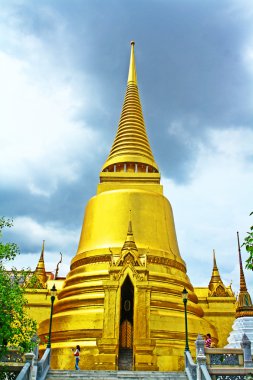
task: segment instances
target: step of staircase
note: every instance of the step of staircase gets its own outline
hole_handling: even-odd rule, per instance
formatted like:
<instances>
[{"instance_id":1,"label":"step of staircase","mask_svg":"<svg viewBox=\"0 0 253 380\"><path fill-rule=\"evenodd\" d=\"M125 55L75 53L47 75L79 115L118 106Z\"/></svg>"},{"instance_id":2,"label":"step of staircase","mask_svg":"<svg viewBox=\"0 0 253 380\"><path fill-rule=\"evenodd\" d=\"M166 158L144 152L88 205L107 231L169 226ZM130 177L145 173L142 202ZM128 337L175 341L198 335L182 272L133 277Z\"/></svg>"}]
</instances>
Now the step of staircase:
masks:
<instances>
[{"instance_id":1,"label":"step of staircase","mask_svg":"<svg viewBox=\"0 0 253 380\"><path fill-rule=\"evenodd\" d=\"M133 362L133 350L131 349L120 349L119 351L118 366L118 370L123 371L121 370L125 370L129 371L132 370Z\"/></svg>"},{"instance_id":2,"label":"step of staircase","mask_svg":"<svg viewBox=\"0 0 253 380\"><path fill-rule=\"evenodd\" d=\"M180 380L187 380L187 377L184 372L169 372L147 371L88 371L86 370L74 371L54 370L50 370L47 375L46 380L86 380L119 380L117 379L126 380Z\"/></svg>"}]
</instances>

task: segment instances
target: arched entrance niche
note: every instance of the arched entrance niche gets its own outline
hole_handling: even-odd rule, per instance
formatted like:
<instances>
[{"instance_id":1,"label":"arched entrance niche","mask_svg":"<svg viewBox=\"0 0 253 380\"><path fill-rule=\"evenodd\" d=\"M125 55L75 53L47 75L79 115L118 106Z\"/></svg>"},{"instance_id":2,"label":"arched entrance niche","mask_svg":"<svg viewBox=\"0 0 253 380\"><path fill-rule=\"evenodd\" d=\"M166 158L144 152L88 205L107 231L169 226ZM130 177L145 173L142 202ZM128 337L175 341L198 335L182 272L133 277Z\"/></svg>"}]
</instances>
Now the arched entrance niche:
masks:
<instances>
[{"instance_id":1,"label":"arched entrance niche","mask_svg":"<svg viewBox=\"0 0 253 380\"><path fill-rule=\"evenodd\" d=\"M119 369L130 370L132 369L133 361L133 345L134 323L134 287L131 281L129 276L127 275L125 280L121 288L121 302L120 323L119 346L119 364L118 362Z\"/></svg>"}]
</instances>

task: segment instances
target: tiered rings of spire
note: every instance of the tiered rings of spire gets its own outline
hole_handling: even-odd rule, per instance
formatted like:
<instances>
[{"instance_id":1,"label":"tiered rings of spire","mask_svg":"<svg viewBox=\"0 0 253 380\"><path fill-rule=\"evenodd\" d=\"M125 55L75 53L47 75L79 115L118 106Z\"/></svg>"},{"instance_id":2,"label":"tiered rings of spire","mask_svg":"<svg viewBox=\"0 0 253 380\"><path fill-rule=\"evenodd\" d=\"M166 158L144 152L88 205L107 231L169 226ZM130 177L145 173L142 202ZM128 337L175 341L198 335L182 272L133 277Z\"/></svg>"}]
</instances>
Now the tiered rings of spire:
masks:
<instances>
[{"instance_id":1,"label":"tiered rings of spire","mask_svg":"<svg viewBox=\"0 0 253 380\"><path fill-rule=\"evenodd\" d=\"M131 53L127 86L126 94L120 119L116 136L109 155L102 169L103 172L115 172L119 171L132 172L158 172L158 168L153 156L147 136L137 84L137 78L134 53L134 43L132 40L131 45Z\"/></svg>"}]
</instances>

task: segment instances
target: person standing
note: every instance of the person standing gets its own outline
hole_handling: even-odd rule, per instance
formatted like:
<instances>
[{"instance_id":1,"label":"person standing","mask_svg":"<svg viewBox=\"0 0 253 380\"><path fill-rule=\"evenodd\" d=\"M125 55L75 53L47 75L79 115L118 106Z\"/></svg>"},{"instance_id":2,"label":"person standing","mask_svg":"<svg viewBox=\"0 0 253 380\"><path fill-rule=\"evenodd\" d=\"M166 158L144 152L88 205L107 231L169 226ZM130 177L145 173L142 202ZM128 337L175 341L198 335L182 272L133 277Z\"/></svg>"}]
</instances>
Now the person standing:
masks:
<instances>
[{"instance_id":1,"label":"person standing","mask_svg":"<svg viewBox=\"0 0 253 380\"><path fill-rule=\"evenodd\" d=\"M206 333L205 346L206 348L210 348L212 343L212 341L210 333L208 333L207 335Z\"/></svg>"},{"instance_id":2,"label":"person standing","mask_svg":"<svg viewBox=\"0 0 253 380\"><path fill-rule=\"evenodd\" d=\"M80 346L78 345L77 344L76 349L74 353L75 359L75 368L76 370L80 370L79 366L80 356Z\"/></svg>"}]
</instances>

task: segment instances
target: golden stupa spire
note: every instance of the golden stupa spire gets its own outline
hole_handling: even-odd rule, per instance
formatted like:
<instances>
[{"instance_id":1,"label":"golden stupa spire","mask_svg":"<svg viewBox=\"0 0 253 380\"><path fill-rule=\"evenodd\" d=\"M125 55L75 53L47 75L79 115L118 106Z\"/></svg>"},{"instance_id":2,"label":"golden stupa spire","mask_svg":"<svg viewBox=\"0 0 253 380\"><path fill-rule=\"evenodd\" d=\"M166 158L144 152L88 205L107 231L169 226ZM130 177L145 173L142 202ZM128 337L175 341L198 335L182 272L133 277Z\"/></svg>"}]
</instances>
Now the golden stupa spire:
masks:
<instances>
[{"instance_id":1,"label":"golden stupa spire","mask_svg":"<svg viewBox=\"0 0 253 380\"><path fill-rule=\"evenodd\" d=\"M134 51L134 43L132 40L131 45L131 52L127 88L122 111L115 139L108 157L102 169L102 172L123 172L134 173L138 172L145 173L158 173L158 168L153 156L148 139L142 113L142 109L138 91L137 80Z\"/></svg>"},{"instance_id":2,"label":"golden stupa spire","mask_svg":"<svg viewBox=\"0 0 253 380\"><path fill-rule=\"evenodd\" d=\"M41 253L40 258L37 265L34 273L42 285L44 286L47 280L47 277L45 269L44 256L44 252L45 240L43 240Z\"/></svg>"},{"instance_id":3,"label":"golden stupa spire","mask_svg":"<svg viewBox=\"0 0 253 380\"><path fill-rule=\"evenodd\" d=\"M123 246L122 251L124 251L129 250L127 251L133 250L137 251L138 250L135 242L133 233L132 229L131 214L131 209L130 212L130 218L128 228L127 236Z\"/></svg>"},{"instance_id":4,"label":"golden stupa spire","mask_svg":"<svg viewBox=\"0 0 253 380\"><path fill-rule=\"evenodd\" d=\"M220 275L216 262L215 250L213 248L213 269L211 278L208 286L210 291L212 292L216 289L219 284L224 288L224 285L221 279Z\"/></svg>"},{"instance_id":5,"label":"golden stupa spire","mask_svg":"<svg viewBox=\"0 0 253 380\"><path fill-rule=\"evenodd\" d=\"M246 316L253 316L253 307L250 295L248 294L246 283L243 269L241 253L239 237L239 232L237 232L238 252L239 257L240 273L240 289L237 301L236 316L236 318Z\"/></svg>"}]
</instances>

